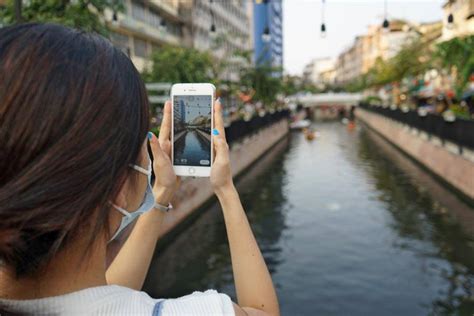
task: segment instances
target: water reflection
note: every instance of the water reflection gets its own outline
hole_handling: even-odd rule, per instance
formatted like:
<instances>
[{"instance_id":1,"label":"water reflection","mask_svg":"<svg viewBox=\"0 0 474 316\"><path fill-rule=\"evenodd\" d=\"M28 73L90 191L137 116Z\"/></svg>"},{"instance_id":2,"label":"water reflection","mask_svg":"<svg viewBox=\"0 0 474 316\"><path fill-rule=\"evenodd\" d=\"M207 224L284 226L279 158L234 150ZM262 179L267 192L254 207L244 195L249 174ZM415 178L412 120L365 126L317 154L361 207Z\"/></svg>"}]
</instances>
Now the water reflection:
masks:
<instances>
[{"instance_id":1,"label":"water reflection","mask_svg":"<svg viewBox=\"0 0 474 316\"><path fill-rule=\"evenodd\" d=\"M148 293L155 297L175 297L184 295L196 290L205 290L209 288L219 289L235 298L230 257L223 217L218 203L213 203L197 220L174 239L170 245L158 248L152 263L144 289ZM263 157L251 169L238 179L237 184L241 199L261 248L262 252L271 272L275 272L281 259L279 255L280 251L277 242L284 227L285 220L282 207L285 203L281 185L285 172L282 166L285 152L288 146L288 138L283 141ZM263 183L272 183L265 187Z\"/></svg>"},{"instance_id":2,"label":"water reflection","mask_svg":"<svg viewBox=\"0 0 474 316\"><path fill-rule=\"evenodd\" d=\"M174 143L175 160L175 164L180 165L184 165L199 166L201 165L206 166L210 166L210 146L211 144L210 139L210 135L208 135L204 132L197 129L188 129Z\"/></svg>"},{"instance_id":3,"label":"water reflection","mask_svg":"<svg viewBox=\"0 0 474 316\"><path fill-rule=\"evenodd\" d=\"M416 165L385 142L363 128L349 131L340 123L323 123L315 125L321 136L309 143L301 134L295 133L290 136L290 141L276 153L270 153L239 180L239 190L252 226L276 284L283 315L472 315L474 311L472 289L474 266L474 210L462 202ZM145 287L146 291L157 297L174 297L209 288L214 288L229 294L235 299L230 259L223 219L217 206L213 205L168 246L157 250Z\"/></svg>"},{"instance_id":4,"label":"water reflection","mask_svg":"<svg viewBox=\"0 0 474 316\"><path fill-rule=\"evenodd\" d=\"M426 273L435 275L445 280L446 284L429 308L431 315L472 315L474 311L473 283L474 279L474 251L473 236L465 231L472 231L472 224L473 210L436 182L412 161L371 131L365 129L361 131L358 155L362 162L366 164L365 170L374 178L379 200L385 202L387 209L393 217L394 221L390 226L402 237L394 246L411 251L421 258L427 258ZM456 218L455 214L462 211L471 221L463 226ZM451 200L441 204L436 199L447 195ZM443 258L450 264L438 264L432 259ZM431 248L424 244L417 241L431 242L435 247ZM435 189L438 196L432 196ZM417 177L413 177L414 172ZM430 186L430 190L425 189Z\"/></svg>"}]
</instances>

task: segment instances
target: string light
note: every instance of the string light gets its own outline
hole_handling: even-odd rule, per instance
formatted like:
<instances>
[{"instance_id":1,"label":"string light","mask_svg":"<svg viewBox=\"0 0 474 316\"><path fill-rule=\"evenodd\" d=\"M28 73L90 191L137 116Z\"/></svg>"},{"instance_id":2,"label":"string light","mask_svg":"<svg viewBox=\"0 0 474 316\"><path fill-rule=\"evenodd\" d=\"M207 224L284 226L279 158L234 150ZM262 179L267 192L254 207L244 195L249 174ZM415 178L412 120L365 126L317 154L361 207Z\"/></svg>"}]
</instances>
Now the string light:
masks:
<instances>
[{"instance_id":1,"label":"string light","mask_svg":"<svg viewBox=\"0 0 474 316\"><path fill-rule=\"evenodd\" d=\"M268 25L268 21L267 20L267 24L264 29L262 36L262 40L267 43L270 42L271 38L271 35L270 30ZM268 7L267 9L268 0L263 0L263 4L265 5L265 9L268 13Z\"/></svg>"},{"instance_id":2,"label":"string light","mask_svg":"<svg viewBox=\"0 0 474 316\"><path fill-rule=\"evenodd\" d=\"M270 31L268 26L266 26L262 35L262 40L265 42L269 42L271 38L271 36Z\"/></svg>"},{"instance_id":3,"label":"string light","mask_svg":"<svg viewBox=\"0 0 474 316\"><path fill-rule=\"evenodd\" d=\"M387 11L387 0L385 0L384 3L384 20L382 26L385 30L388 30L390 25L390 24L387 17L388 16Z\"/></svg>"},{"instance_id":4,"label":"string light","mask_svg":"<svg viewBox=\"0 0 474 316\"><path fill-rule=\"evenodd\" d=\"M447 20L447 27L448 29L452 29L454 26L454 17L452 13L452 12L448 15Z\"/></svg>"},{"instance_id":5,"label":"string light","mask_svg":"<svg viewBox=\"0 0 474 316\"><path fill-rule=\"evenodd\" d=\"M211 25L210 29L211 35L215 35L216 34L216 30L214 14L213 9L213 0L210 0L210 9L211 21Z\"/></svg>"},{"instance_id":6,"label":"string light","mask_svg":"<svg viewBox=\"0 0 474 316\"><path fill-rule=\"evenodd\" d=\"M320 32L321 30L320 34L321 38L325 38L327 33L326 32L325 15L325 0L322 0L321 18L322 24L321 22Z\"/></svg>"}]
</instances>

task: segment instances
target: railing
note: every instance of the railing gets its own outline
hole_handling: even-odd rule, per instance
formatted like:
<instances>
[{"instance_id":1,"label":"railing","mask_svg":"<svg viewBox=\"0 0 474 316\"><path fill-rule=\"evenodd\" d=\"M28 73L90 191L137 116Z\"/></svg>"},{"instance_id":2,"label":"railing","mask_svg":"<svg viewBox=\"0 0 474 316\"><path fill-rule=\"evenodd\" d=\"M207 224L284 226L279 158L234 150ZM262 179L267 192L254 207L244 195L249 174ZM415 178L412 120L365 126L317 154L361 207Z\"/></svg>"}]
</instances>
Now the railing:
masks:
<instances>
[{"instance_id":1,"label":"railing","mask_svg":"<svg viewBox=\"0 0 474 316\"><path fill-rule=\"evenodd\" d=\"M273 114L268 114L262 117L258 116L254 117L248 121L241 120L232 122L231 125L225 128L226 138L228 143L231 144L243 138L253 134L257 132L261 129L272 124L289 117L289 110L282 110L272 113Z\"/></svg>"},{"instance_id":2,"label":"railing","mask_svg":"<svg viewBox=\"0 0 474 316\"><path fill-rule=\"evenodd\" d=\"M423 131L427 133L428 137L435 136L441 139L442 142L449 141L458 145L461 153L463 146L474 150L474 122L467 120L458 118L453 122L446 122L441 115L428 114L425 116L421 116L415 111L404 112L398 109L393 110L389 108L377 107L361 103L359 107L372 112L379 114Z\"/></svg>"}]
</instances>

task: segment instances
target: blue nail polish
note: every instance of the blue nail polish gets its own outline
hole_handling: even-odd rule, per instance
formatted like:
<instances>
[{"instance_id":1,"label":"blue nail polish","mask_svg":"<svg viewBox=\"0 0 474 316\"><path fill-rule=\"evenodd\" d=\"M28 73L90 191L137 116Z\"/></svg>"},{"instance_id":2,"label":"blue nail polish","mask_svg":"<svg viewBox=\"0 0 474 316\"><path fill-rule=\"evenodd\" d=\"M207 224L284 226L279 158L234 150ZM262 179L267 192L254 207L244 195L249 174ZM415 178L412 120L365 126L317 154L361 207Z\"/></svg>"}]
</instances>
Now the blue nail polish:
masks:
<instances>
[{"instance_id":1,"label":"blue nail polish","mask_svg":"<svg viewBox=\"0 0 474 316\"><path fill-rule=\"evenodd\" d=\"M214 133L212 134L216 136L219 135L219 131L217 129L213 129L212 133Z\"/></svg>"},{"instance_id":2,"label":"blue nail polish","mask_svg":"<svg viewBox=\"0 0 474 316\"><path fill-rule=\"evenodd\" d=\"M153 139L152 138L152 133L150 132L149 131L147 135L149 140Z\"/></svg>"}]
</instances>

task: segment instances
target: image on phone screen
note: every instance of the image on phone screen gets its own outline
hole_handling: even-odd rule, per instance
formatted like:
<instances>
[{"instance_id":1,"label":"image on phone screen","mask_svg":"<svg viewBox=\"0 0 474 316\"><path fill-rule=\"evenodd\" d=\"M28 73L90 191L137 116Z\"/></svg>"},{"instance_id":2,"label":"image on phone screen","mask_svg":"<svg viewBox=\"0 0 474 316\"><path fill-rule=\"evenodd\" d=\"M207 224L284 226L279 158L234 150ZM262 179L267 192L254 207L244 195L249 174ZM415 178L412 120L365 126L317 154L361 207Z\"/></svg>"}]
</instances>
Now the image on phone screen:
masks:
<instances>
[{"instance_id":1,"label":"image on phone screen","mask_svg":"<svg viewBox=\"0 0 474 316\"><path fill-rule=\"evenodd\" d=\"M174 102L173 110L174 122L174 165L195 166L210 166L211 154L211 107L212 95L174 95Z\"/></svg>"}]
</instances>

